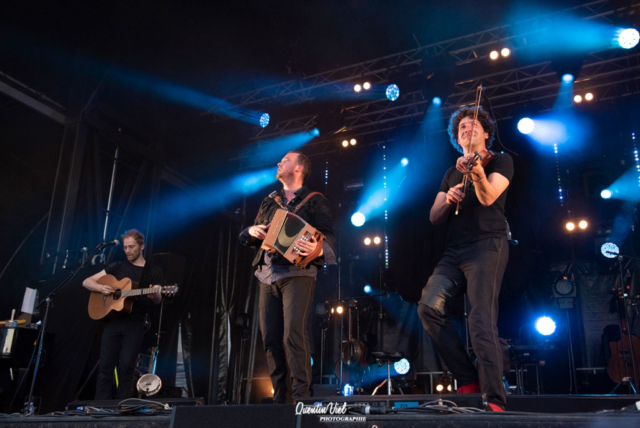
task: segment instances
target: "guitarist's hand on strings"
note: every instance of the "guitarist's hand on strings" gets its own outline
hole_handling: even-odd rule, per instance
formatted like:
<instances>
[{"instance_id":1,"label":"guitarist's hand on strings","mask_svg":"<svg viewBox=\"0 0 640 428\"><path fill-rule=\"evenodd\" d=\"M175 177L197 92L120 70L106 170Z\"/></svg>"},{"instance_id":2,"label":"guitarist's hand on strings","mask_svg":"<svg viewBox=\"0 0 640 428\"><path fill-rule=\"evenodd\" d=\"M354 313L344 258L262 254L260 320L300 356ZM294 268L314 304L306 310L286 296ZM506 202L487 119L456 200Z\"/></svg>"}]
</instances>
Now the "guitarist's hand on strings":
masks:
<instances>
[{"instance_id":1,"label":"guitarist's hand on strings","mask_svg":"<svg viewBox=\"0 0 640 428\"><path fill-rule=\"evenodd\" d=\"M317 247L318 243L314 236L308 241L306 241L301 239L296 242L295 246L301 250L298 254L305 257L311 254L313 254ZM322 249L318 256L323 256L323 251Z\"/></svg>"},{"instance_id":2,"label":"guitarist's hand on strings","mask_svg":"<svg viewBox=\"0 0 640 428\"><path fill-rule=\"evenodd\" d=\"M105 295L109 295L113 293L114 293L115 290L111 287L107 285L98 284L99 289L99 293L100 292Z\"/></svg>"},{"instance_id":3,"label":"guitarist's hand on strings","mask_svg":"<svg viewBox=\"0 0 640 428\"><path fill-rule=\"evenodd\" d=\"M266 224L268 225L256 225L251 227L248 232L250 236L260 240L264 240L266 237L270 224Z\"/></svg>"}]
</instances>

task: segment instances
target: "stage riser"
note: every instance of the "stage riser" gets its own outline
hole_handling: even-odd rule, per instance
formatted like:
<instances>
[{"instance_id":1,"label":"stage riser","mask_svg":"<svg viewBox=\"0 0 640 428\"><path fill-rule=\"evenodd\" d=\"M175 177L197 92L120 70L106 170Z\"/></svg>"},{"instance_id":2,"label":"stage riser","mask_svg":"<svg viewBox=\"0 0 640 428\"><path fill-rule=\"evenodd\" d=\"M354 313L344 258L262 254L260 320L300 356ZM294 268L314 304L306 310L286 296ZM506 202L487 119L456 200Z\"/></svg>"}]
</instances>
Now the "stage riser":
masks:
<instances>
[{"instance_id":1,"label":"stage riser","mask_svg":"<svg viewBox=\"0 0 640 428\"><path fill-rule=\"evenodd\" d=\"M0 427L5 428L115 428L169 428L171 419L169 416L144 417L111 417L101 418L81 417L63 418L59 417L55 418L51 417L37 416L38 417L18 418L12 418L9 420L0 419Z\"/></svg>"}]
</instances>

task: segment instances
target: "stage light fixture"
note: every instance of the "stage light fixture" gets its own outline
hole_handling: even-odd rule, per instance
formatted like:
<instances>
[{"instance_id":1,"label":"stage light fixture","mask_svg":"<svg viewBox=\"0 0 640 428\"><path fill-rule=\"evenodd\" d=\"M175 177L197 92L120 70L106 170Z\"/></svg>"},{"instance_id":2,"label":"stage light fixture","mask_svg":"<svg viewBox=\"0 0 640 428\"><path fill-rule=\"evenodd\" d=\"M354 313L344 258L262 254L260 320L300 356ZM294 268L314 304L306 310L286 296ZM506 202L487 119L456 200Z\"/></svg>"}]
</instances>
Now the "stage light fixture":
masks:
<instances>
[{"instance_id":1,"label":"stage light fixture","mask_svg":"<svg viewBox=\"0 0 640 428\"><path fill-rule=\"evenodd\" d=\"M510 49L506 48L503 48L501 51L501 55L504 57L508 57L510 54Z\"/></svg>"},{"instance_id":2,"label":"stage light fixture","mask_svg":"<svg viewBox=\"0 0 640 428\"><path fill-rule=\"evenodd\" d=\"M640 34L637 29L631 28L626 29L622 29L618 30L617 35L617 41L620 47L626 49L630 49L636 46L640 40Z\"/></svg>"},{"instance_id":3,"label":"stage light fixture","mask_svg":"<svg viewBox=\"0 0 640 428\"><path fill-rule=\"evenodd\" d=\"M271 391L272 395L276 392L274 390L272 387Z\"/></svg>"},{"instance_id":4,"label":"stage light fixture","mask_svg":"<svg viewBox=\"0 0 640 428\"><path fill-rule=\"evenodd\" d=\"M610 258L612 259L617 257L620 253L619 247L615 244L610 242L605 242L601 247L601 252L605 257Z\"/></svg>"},{"instance_id":5,"label":"stage light fixture","mask_svg":"<svg viewBox=\"0 0 640 428\"><path fill-rule=\"evenodd\" d=\"M438 384L436 387L436 391L438 392L442 392L444 390L444 386L442 384Z\"/></svg>"},{"instance_id":6,"label":"stage light fixture","mask_svg":"<svg viewBox=\"0 0 640 428\"><path fill-rule=\"evenodd\" d=\"M393 367L396 372L400 375L402 375L407 374L410 370L410 366L411 368L409 361L405 358L402 359L394 363Z\"/></svg>"},{"instance_id":7,"label":"stage light fixture","mask_svg":"<svg viewBox=\"0 0 640 428\"><path fill-rule=\"evenodd\" d=\"M609 199L612 197L612 193L609 189L605 189L601 191L600 196L604 199Z\"/></svg>"},{"instance_id":8,"label":"stage light fixture","mask_svg":"<svg viewBox=\"0 0 640 428\"><path fill-rule=\"evenodd\" d=\"M499 56L499 55L498 51L492 51L489 56L490 56L491 61L492 60L496 60Z\"/></svg>"},{"instance_id":9,"label":"stage light fixture","mask_svg":"<svg viewBox=\"0 0 640 428\"><path fill-rule=\"evenodd\" d=\"M314 361L312 355L311 358L311 365L313 368Z\"/></svg>"},{"instance_id":10,"label":"stage light fixture","mask_svg":"<svg viewBox=\"0 0 640 428\"><path fill-rule=\"evenodd\" d=\"M398 99L399 98L400 92L399 87L395 84L391 84L387 87L386 92L386 96L390 101L394 101Z\"/></svg>"},{"instance_id":11,"label":"stage light fixture","mask_svg":"<svg viewBox=\"0 0 640 428\"><path fill-rule=\"evenodd\" d=\"M372 290L372 287L369 285L365 285L363 290L366 294L370 294Z\"/></svg>"},{"instance_id":12,"label":"stage light fixture","mask_svg":"<svg viewBox=\"0 0 640 428\"><path fill-rule=\"evenodd\" d=\"M365 90L369 90L371 88L371 84L369 82L365 82L363 85L363 89Z\"/></svg>"},{"instance_id":13,"label":"stage light fixture","mask_svg":"<svg viewBox=\"0 0 640 428\"><path fill-rule=\"evenodd\" d=\"M409 162L408 158L402 158L400 163L401 163L402 166L405 167L409 164Z\"/></svg>"},{"instance_id":14,"label":"stage light fixture","mask_svg":"<svg viewBox=\"0 0 640 428\"><path fill-rule=\"evenodd\" d=\"M578 94L574 96L574 102L579 103L583 102L582 101L582 96Z\"/></svg>"},{"instance_id":15,"label":"stage light fixture","mask_svg":"<svg viewBox=\"0 0 640 428\"><path fill-rule=\"evenodd\" d=\"M439 106L442 104L442 101L440 97L434 97L432 101L434 105Z\"/></svg>"},{"instance_id":16,"label":"stage light fixture","mask_svg":"<svg viewBox=\"0 0 640 428\"><path fill-rule=\"evenodd\" d=\"M575 225L574 223L570 221L571 222L567 222L565 226L567 230L572 231L575 229Z\"/></svg>"},{"instance_id":17,"label":"stage light fixture","mask_svg":"<svg viewBox=\"0 0 640 428\"><path fill-rule=\"evenodd\" d=\"M535 323L535 327L538 332L544 336L548 336L554 333L556 329L556 324L554 320L546 316L544 316L537 319Z\"/></svg>"},{"instance_id":18,"label":"stage light fixture","mask_svg":"<svg viewBox=\"0 0 640 428\"><path fill-rule=\"evenodd\" d=\"M348 396L352 396L354 392L354 387L350 385L347 382L342 389L342 395L346 397Z\"/></svg>"},{"instance_id":19,"label":"stage light fixture","mask_svg":"<svg viewBox=\"0 0 640 428\"><path fill-rule=\"evenodd\" d=\"M529 134L534 130L535 126L535 124L533 120L529 118L523 118L518 122L517 126L518 130L523 134Z\"/></svg>"},{"instance_id":20,"label":"stage light fixture","mask_svg":"<svg viewBox=\"0 0 640 428\"><path fill-rule=\"evenodd\" d=\"M588 226L588 222L585 220L581 220L578 224L579 228L583 230L587 229Z\"/></svg>"},{"instance_id":21,"label":"stage light fixture","mask_svg":"<svg viewBox=\"0 0 640 428\"><path fill-rule=\"evenodd\" d=\"M594 97L592 93L586 93L584 99L587 101L592 101Z\"/></svg>"},{"instance_id":22,"label":"stage light fixture","mask_svg":"<svg viewBox=\"0 0 640 428\"><path fill-rule=\"evenodd\" d=\"M342 145L344 147L348 147L349 143L348 140L343 140Z\"/></svg>"},{"instance_id":23,"label":"stage light fixture","mask_svg":"<svg viewBox=\"0 0 640 428\"><path fill-rule=\"evenodd\" d=\"M567 73L568 74L564 74L562 77L563 82L568 83L573 82L574 78L574 75Z\"/></svg>"},{"instance_id":24,"label":"stage light fixture","mask_svg":"<svg viewBox=\"0 0 640 428\"><path fill-rule=\"evenodd\" d=\"M357 144L357 140L354 138L353 138L349 141L350 145L355 146Z\"/></svg>"},{"instance_id":25,"label":"stage light fixture","mask_svg":"<svg viewBox=\"0 0 640 428\"><path fill-rule=\"evenodd\" d=\"M270 117L268 113L263 113L260 118L259 123L262 128L264 128L268 126L270 119Z\"/></svg>"},{"instance_id":26,"label":"stage light fixture","mask_svg":"<svg viewBox=\"0 0 640 428\"><path fill-rule=\"evenodd\" d=\"M369 237L366 237L364 240L364 244L368 246L370 245L372 241L371 240Z\"/></svg>"},{"instance_id":27,"label":"stage light fixture","mask_svg":"<svg viewBox=\"0 0 640 428\"><path fill-rule=\"evenodd\" d=\"M344 312L344 308L342 306L338 306L336 309L336 311L338 314L342 314Z\"/></svg>"},{"instance_id":28,"label":"stage light fixture","mask_svg":"<svg viewBox=\"0 0 640 428\"><path fill-rule=\"evenodd\" d=\"M361 92L362 88L363 87L359 84L356 84L354 87L354 91L358 93Z\"/></svg>"},{"instance_id":29,"label":"stage light fixture","mask_svg":"<svg viewBox=\"0 0 640 428\"><path fill-rule=\"evenodd\" d=\"M377 236L373 239L374 244L379 245L381 242L381 238Z\"/></svg>"},{"instance_id":30,"label":"stage light fixture","mask_svg":"<svg viewBox=\"0 0 640 428\"><path fill-rule=\"evenodd\" d=\"M352 215L351 220L353 225L357 227L361 226L365 223L366 219L364 215L364 214L357 212Z\"/></svg>"}]
</instances>

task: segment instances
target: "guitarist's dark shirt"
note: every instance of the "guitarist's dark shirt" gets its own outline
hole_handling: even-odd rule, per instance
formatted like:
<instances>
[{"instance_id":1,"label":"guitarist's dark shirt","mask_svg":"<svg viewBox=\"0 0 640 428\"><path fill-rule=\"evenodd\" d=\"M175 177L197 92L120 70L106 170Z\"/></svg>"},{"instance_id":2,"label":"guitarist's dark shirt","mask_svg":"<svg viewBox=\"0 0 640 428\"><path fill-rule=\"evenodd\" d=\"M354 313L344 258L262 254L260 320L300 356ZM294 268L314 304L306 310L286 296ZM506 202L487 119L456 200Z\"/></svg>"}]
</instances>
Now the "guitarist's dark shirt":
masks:
<instances>
[{"instance_id":1,"label":"guitarist's dark shirt","mask_svg":"<svg viewBox=\"0 0 640 428\"><path fill-rule=\"evenodd\" d=\"M106 273L114 276L117 280L121 280L127 278L134 282L140 283L144 269L143 267L135 266L127 260L116 262L111 264L104 269ZM125 314L121 313L117 318L122 320L143 321L146 313L148 313L153 304L152 300L147 295L143 295L136 298L133 304L131 314ZM162 270L156 265L146 262L150 268L150 278L146 280L139 286L146 288L150 285L159 285L164 286L164 276Z\"/></svg>"}]
</instances>

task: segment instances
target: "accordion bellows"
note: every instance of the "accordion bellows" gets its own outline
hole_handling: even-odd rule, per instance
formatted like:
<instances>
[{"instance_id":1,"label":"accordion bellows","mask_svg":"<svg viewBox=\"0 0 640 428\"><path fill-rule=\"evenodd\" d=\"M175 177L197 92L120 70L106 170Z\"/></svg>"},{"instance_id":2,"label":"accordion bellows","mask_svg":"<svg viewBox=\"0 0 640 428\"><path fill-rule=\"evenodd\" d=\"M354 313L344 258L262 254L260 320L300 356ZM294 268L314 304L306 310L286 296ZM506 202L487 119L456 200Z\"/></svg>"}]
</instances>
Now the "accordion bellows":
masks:
<instances>
[{"instance_id":1,"label":"accordion bellows","mask_svg":"<svg viewBox=\"0 0 640 428\"><path fill-rule=\"evenodd\" d=\"M269 229L261 247L271 253L279 253L296 266L301 268L305 267L318 256L321 251L325 239L324 235L297 215L282 209L278 209L275 214L270 224ZM294 244L301 239L309 241L312 237L316 239L318 244L314 253L304 257L299 255L300 249Z\"/></svg>"}]
</instances>

